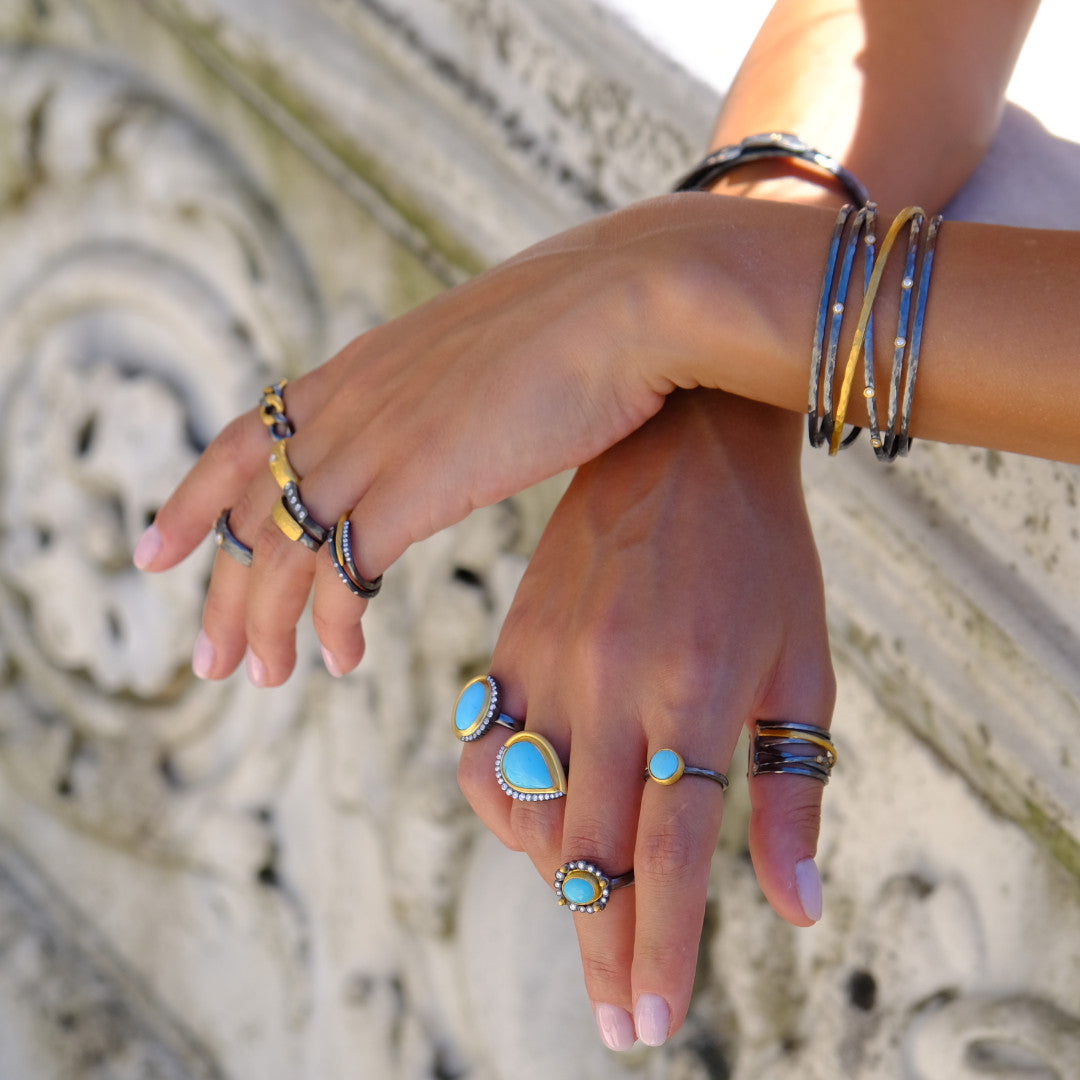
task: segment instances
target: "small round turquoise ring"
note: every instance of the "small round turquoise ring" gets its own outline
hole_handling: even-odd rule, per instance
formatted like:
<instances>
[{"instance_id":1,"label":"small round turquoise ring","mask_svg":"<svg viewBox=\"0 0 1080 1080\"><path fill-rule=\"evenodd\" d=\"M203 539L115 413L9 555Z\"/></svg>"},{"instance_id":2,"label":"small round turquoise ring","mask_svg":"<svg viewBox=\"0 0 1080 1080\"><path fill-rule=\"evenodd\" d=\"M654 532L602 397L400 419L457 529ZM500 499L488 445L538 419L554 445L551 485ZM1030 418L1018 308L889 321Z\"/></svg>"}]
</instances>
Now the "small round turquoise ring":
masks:
<instances>
[{"instance_id":1,"label":"small round turquoise ring","mask_svg":"<svg viewBox=\"0 0 1080 1080\"><path fill-rule=\"evenodd\" d=\"M556 871L553 884L558 904L576 912L597 913L605 908L613 891L634 884L633 869L622 875L609 877L596 865L586 860L569 860Z\"/></svg>"},{"instance_id":2,"label":"small round turquoise ring","mask_svg":"<svg viewBox=\"0 0 1080 1080\"><path fill-rule=\"evenodd\" d=\"M700 776L714 781L720 785L723 791L729 786L729 779L724 773L709 769L687 765L681 756L675 751L669 748L664 748L657 751L650 757L644 777L664 786L673 785L685 775Z\"/></svg>"},{"instance_id":3,"label":"small round turquoise ring","mask_svg":"<svg viewBox=\"0 0 1080 1080\"><path fill-rule=\"evenodd\" d=\"M452 729L457 738L463 742L469 742L482 737L495 723L515 731L519 731L522 726L520 722L499 712L500 689L497 682L490 674L471 679L461 691L452 714Z\"/></svg>"}]
</instances>

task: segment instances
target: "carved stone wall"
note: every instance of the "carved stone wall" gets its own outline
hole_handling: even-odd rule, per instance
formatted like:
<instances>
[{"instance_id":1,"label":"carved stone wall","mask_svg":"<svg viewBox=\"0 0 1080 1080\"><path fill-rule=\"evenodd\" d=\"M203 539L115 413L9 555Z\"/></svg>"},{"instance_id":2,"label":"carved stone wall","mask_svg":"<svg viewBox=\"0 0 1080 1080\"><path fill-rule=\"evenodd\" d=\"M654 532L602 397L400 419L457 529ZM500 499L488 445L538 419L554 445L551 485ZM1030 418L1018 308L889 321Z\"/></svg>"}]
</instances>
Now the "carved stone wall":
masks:
<instances>
[{"instance_id":1,"label":"carved stone wall","mask_svg":"<svg viewBox=\"0 0 1080 1080\"><path fill-rule=\"evenodd\" d=\"M807 461L807 478L830 591L841 694L836 723L843 762L828 793L822 848L827 917L810 932L788 929L765 909L744 856L746 785L732 784L691 1021L668 1048L613 1057L599 1047L581 985L572 927L530 869L481 831L457 790L445 716L463 677L483 669L527 556L559 491L557 482L485 511L407 553L366 615L369 657L347 680L329 679L305 628L297 674L279 691L195 681L188 667L211 548L160 578L136 574L129 553L149 516L208 439L273 376L303 371L359 331L553 230L665 187L705 142L715 97L649 49L603 9L575 0L6 0L0 3L0 447L0 1079L441 1078L855 1078L865 1080L1080 1076L1080 585L1078 470L960 448L925 447L887 474L855 452L840 462ZM1076 152L1011 113L991 165L957 210L1012 218L1041 204L1054 224L1078 227ZM1009 204L1007 177L1031 139L1050 154L1040 198Z\"/></svg>"}]
</instances>

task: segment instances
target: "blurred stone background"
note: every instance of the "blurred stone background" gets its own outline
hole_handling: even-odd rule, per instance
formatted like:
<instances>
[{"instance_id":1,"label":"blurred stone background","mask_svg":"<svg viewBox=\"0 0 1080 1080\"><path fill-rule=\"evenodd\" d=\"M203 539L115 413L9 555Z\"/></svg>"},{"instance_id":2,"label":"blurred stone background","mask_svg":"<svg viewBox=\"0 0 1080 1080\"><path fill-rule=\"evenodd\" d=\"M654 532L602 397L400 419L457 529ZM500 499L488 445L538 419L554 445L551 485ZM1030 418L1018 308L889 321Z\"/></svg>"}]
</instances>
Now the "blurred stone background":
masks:
<instances>
[{"instance_id":1,"label":"blurred stone background","mask_svg":"<svg viewBox=\"0 0 1080 1080\"><path fill-rule=\"evenodd\" d=\"M557 481L485 511L407 553L366 615L368 657L352 676L330 680L307 627L297 674L278 691L195 681L189 663L212 546L163 577L136 574L129 553L153 511L217 429L275 377L304 371L361 331L531 242L590 215L663 190L703 149L718 99L606 9L581 0L0 0L0 591L0 1080L448 1080L789 1078L954 1080L1080 1077L1080 469L959 447L925 446L890 471L856 450L838 462L807 458L807 481L830 594L841 698L835 722L842 761L828 794L821 852L827 913L817 928L795 932L766 909L745 856L745 783L730 790L691 1017L666 1048L614 1057L599 1045L582 987L571 923L530 868L483 833L458 792L447 716L461 681L484 668L526 558L559 491ZM953 208L961 216L1080 228L1079 152L1013 109L987 165Z\"/></svg>"}]
</instances>

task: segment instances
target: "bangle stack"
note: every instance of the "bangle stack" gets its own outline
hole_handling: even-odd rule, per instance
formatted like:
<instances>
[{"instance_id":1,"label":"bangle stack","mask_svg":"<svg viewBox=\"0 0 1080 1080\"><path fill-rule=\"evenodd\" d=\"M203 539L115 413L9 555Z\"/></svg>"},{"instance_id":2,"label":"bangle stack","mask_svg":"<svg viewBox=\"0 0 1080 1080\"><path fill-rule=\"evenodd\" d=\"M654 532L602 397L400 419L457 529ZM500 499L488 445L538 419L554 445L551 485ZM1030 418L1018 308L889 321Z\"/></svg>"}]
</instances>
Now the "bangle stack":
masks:
<instances>
[{"instance_id":1,"label":"bangle stack","mask_svg":"<svg viewBox=\"0 0 1080 1080\"><path fill-rule=\"evenodd\" d=\"M829 246L811 353L808 417L808 439L813 447L828 445L830 455L853 442L862 429L852 426L845 434L844 423L858 365L861 357L870 440L877 458L888 461L907 453L912 441L909 430L930 275L941 215L928 220L924 209L909 206L894 218L879 249L875 251L876 209L862 183L839 162L790 133L768 132L754 135L712 152L674 186L676 192L708 190L723 175L741 166L765 159L790 159L812 167L825 179L832 178L846 190L851 200L838 214ZM884 431L879 425L873 358L873 309L890 252L906 226L908 237ZM855 334L836 395L837 356L849 285L861 238L863 246L863 295Z\"/></svg>"},{"instance_id":2,"label":"bangle stack","mask_svg":"<svg viewBox=\"0 0 1080 1080\"><path fill-rule=\"evenodd\" d=\"M857 209L849 203L840 210L830 240L811 354L808 412L808 435L812 447L828 443L830 455L852 442L860 429L854 427L845 438L843 430L855 374L862 357L870 439L877 458L888 461L908 452L912 440L909 434L912 403L934 250L941 217L932 218L924 231L926 212L915 206L904 208L893 220L875 255L874 207ZM894 347L885 430L879 427L872 347L872 310L891 251L905 227L908 238ZM865 246L864 291L857 324L834 408L833 399L837 346L846 303L851 264L861 235Z\"/></svg>"}]
</instances>

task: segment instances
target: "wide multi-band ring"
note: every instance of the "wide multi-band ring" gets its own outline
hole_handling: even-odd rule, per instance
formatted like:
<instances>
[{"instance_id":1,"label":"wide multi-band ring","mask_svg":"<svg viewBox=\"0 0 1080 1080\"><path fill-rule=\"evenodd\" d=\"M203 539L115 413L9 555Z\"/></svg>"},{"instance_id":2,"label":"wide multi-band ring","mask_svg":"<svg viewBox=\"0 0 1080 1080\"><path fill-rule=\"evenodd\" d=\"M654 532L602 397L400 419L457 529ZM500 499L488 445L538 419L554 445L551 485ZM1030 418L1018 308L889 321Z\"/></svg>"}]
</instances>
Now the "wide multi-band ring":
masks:
<instances>
[{"instance_id":1,"label":"wide multi-band ring","mask_svg":"<svg viewBox=\"0 0 1080 1080\"><path fill-rule=\"evenodd\" d=\"M810 724L786 721L759 721L755 727L751 750L750 772L752 776L767 774L785 774L806 776L824 783L828 782L837 758L836 750L827 729Z\"/></svg>"}]
</instances>

